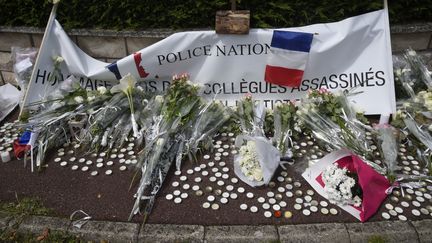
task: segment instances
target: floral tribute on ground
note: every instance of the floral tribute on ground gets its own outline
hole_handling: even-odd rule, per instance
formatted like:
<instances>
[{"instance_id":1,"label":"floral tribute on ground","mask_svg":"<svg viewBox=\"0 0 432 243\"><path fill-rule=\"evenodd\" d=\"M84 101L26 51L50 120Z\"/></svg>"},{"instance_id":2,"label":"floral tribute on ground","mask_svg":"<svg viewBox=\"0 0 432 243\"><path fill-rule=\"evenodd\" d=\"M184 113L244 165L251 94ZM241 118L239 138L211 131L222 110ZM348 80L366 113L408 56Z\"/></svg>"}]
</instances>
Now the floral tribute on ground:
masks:
<instances>
[{"instance_id":1,"label":"floral tribute on ground","mask_svg":"<svg viewBox=\"0 0 432 243\"><path fill-rule=\"evenodd\" d=\"M404 57L396 63L396 77L404 97L391 124L371 125L364 115L349 101L355 90L332 93L323 89L310 91L305 98L297 102L277 103L273 109L267 109L262 102L256 100L249 94L239 101L236 107L226 107L215 98L211 100L205 100L200 96L202 87L192 82L187 74L175 75L169 88L163 92L151 93L142 88L145 84L138 82L130 75L124 76L117 85L109 90L101 87L93 91L82 88L77 80L72 77L65 80L58 89L33 106L38 107L40 112L23 117L23 121L17 125L21 130L21 136L14 136L17 152L26 159L30 156L40 170L46 167L47 154L63 144L71 144L79 153L90 156L95 154L105 158L116 158L116 151L121 150L127 143L132 161L129 166L134 168L136 172L130 188L136 188L129 220L139 213L147 217L152 211L156 198L161 192L170 168L175 168L175 175L184 179L183 164L185 160L206 162L195 166L189 174L202 173L203 178L208 175L209 183L217 183L218 189L207 186L205 190L197 185L184 184L183 189L188 190L190 186L198 197L210 192L202 207L217 210L220 206L214 202L219 195L222 205L239 197L233 192L236 187L239 193L245 193L248 199L255 198L242 187L224 183L238 183L239 179L252 188L263 187L269 190L276 186L275 180L286 185L268 193L268 202L260 196L257 201L262 204L265 217L282 217L282 208L290 207L283 197L297 197L293 209L302 211L305 216L317 211L317 203L312 201L313 190L308 191L306 196L295 188L300 182L288 176L288 172L303 176L316 192L333 204L338 206L363 222L373 216L390 194L393 200L397 193L424 188L415 195L430 195L425 192L426 184L431 182L432 118L432 83L430 73L415 52L408 50ZM178 203L189 196L176 190L166 199ZM229 136L229 143L217 143L216 138ZM261 210L254 205L249 208L253 214ZM204 153L215 153L214 161L208 161L210 156ZM247 205L240 204L241 211L248 209ZM230 169L235 176L228 181ZM200 178L193 181L197 183L204 179ZM287 218L293 213L287 210ZM322 213L330 213L323 208Z\"/></svg>"}]
</instances>

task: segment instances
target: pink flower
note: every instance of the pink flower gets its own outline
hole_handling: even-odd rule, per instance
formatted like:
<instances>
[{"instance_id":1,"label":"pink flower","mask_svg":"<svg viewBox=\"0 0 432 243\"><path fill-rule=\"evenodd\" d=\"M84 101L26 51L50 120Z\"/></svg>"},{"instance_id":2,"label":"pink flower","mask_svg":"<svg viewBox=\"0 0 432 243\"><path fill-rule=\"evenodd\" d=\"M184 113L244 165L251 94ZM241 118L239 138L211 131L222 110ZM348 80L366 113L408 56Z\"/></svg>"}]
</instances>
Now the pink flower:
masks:
<instances>
[{"instance_id":1,"label":"pink flower","mask_svg":"<svg viewBox=\"0 0 432 243\"><path fill-rule=\"evenodd\" d=\"M190 80L189 79L189 74L187 73L183 73L180 75L180 79Z\"/></svg>"},{"instance_id":2,"label":"pink flower","mask_svg":"<svg viewBox=\"0 0 432 243\"><path fill-rule=\"evenodd\" d=\"M320 88L319 91L320 94L328 93L327 89L323 88Z\"/></svg>"}]
</instances>

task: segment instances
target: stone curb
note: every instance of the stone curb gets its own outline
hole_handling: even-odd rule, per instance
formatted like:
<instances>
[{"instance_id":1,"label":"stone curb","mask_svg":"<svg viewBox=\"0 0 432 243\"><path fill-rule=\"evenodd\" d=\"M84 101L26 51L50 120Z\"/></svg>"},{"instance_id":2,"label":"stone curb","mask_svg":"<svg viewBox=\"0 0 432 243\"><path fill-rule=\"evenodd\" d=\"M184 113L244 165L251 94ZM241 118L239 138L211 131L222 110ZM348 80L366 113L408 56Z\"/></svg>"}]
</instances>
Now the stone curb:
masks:
<instances>
[{"instance_id":1,"label":"stone curb","mask_svg":"<svg viewBox=\"0 0 432 243\"><path fill-rule=\"evenodd\" d=\"M116 242L239 242L338 242L367 242L373 239L388 242L432 242L432 220L428 219L416 221L391 221L360 223L329 223L286 225L277 226L273 225L252 226L246 225L224 226L178 225L147 224L142 229L140 224L134 223L103 221L89 221L79 229L72 227L69 219L41 216L28 216L20 225L17 232L39 234L46 228L52 230L65 232L78 236L84 240ZM14 223L12 215L0 211L0 231Z\"/></svg>"}]
</instances>

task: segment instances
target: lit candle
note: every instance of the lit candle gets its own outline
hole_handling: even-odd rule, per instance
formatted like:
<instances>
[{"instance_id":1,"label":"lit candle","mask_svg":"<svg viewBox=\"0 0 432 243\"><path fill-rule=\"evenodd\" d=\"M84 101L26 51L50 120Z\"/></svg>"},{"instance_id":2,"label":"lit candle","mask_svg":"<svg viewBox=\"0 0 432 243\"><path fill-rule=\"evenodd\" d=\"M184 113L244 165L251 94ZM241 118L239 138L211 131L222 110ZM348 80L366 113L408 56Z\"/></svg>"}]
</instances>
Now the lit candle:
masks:
<instances>
[{"instance_id":1,"label":"lit candle","mask_svg":"<svg viewBox=\"0 0 432 243\"><path fill-rule=\"evenodd\" d=\"M4 152L1 152L0 157L1 155L1 159L3 163L9 162L11 160L10 155L10 153L6 151L2 151Z\"/></svg>"}]
</instances>

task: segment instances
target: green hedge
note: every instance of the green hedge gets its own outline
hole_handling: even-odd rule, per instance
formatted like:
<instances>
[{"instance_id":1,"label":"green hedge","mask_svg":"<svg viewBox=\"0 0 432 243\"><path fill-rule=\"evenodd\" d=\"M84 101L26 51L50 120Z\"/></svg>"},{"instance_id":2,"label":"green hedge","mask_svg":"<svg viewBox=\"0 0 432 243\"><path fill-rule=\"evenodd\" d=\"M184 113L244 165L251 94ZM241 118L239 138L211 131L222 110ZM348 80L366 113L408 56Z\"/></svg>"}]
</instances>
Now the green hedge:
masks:
<instances>
[{"instance_id":1,"label":"green hedge","mask_svg":"<svg viewBox=\"0 0 432 243\"><path fill-rule=\"evenodd\" d=\"M166 28L199 28L214 27L214 18L216 10L230 9L229 0L112 0L62 0L60 4L57 18L66 29L75 28L131 29ZM255 0L243 1L238 2L238 9L251 9L251 27L284 27L305 25L314 23L335 21L352 16L382 8L382 0L316 0L312 1L298 0L277 0L271 1ZM52 5L46 0L0 0L0 25L7 26L24 26L45 27ZM432 22L432 5L431 0L389 0L390 18L391 23Z\"/></svg>"}]
</instances>

